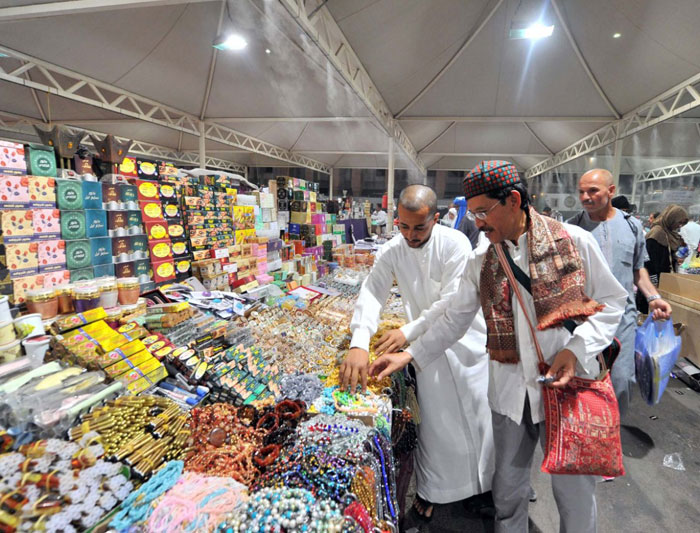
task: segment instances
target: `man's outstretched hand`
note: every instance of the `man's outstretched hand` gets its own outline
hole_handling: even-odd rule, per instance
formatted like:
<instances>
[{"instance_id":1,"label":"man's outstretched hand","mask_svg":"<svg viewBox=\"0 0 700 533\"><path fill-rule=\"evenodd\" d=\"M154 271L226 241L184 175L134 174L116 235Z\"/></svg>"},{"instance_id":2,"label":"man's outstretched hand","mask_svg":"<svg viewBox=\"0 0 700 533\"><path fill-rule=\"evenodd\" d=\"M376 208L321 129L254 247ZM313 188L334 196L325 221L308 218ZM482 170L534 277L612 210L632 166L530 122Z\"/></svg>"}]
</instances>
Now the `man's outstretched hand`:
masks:
<instances>
[{"instance_id":1,"label":"man's outstretched hand","mask_svg":"<svg viewBox=\"0 0 700 533\"><path fill-rule=\"evenodd\" d=\"M369 374L379 380L391 375L393 373L401 370L410 363L413 359L409 352L400 352L396 353L386 353L376 359L369 367Z\"/></svg>"},{"instance_id":2,"label":"man's outstretched hand","mask_svg":"<svg viewBox=\"0 0 700 533\"><path fill-rule=\"evenodd\" d=\"M369 360L369 353L365 350L358 348L351 348L348 352L344 360L339 369L339 379L342 390L348 390L354 395L358 382L361 384L363 393L366 389L367 385L367 375Z\"/></svg>"},{"instance_id":3,"label":"man's outstretched hand","mask_svg":"<svg viewBox=\"0 0 700 533\"><path fill-rule=\"evenodd\" d=\"M396 352L402 348L406 343L406 337L400 329L393 329L384 333L379 340L375 343L374 348L376 354L391 353Z\"/></svg>"}]
</instances>

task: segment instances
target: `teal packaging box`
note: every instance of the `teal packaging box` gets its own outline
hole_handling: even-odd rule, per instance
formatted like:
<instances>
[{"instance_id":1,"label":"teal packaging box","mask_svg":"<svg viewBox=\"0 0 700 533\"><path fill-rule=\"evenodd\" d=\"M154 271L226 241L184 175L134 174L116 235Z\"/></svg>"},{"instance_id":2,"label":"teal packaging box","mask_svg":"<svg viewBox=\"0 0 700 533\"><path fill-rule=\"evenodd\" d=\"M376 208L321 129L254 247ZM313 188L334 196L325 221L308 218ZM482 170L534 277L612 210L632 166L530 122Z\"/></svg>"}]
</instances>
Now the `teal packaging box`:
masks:
<instances>
[{"instance_id":1,"label":"teal packaging box","mask_svg":"<svg viewBox=\"0 0 700 533\"><path fill-rule=\"evenodd\" d=\"M144 274L147 275L149 274L150 266L150 261L147 259L143 259L139 260L134 260L134 276L138 277Z\"/></svg>"},{"instance_id":2,"label":"teal packaging box","mask_svg":"<svg viewBox=\"0 0 700 533\"><path fill-rule=\"evenodd\" d=\"M92 268L88 267L88 268L79 269L70 271L70 280L72 284L77 281L90 280L94 279L94 274Z\"/></svg>"},{"instance_id":3,"label":"teal packaging box","mask_svg":"<svg viewBox=\"0 0 700 533\"><path fill-rule=\"evenodd\" d=\"M57 177L56 155L53 147L39 144L27 144L25 151L25 159L27 167L27 174L37 176Z\"/></svg>"},{"instance_id":4,"label":"teal packaging box","mask_svg":"<svg viewBox=\"0 0 700 533\"><path fill-rule=\"evenodd\" d=\"M148 252L148 240L146 235L132 235L131 238L131 246L133 252Z\"/></svg>"},{"instance_id":5,"label":"teal packaging box","mask_svg":"<svg viewBox=\"0 0 700 533\"><path fill-rule=\"evenodd\" d=\"M84 239L86 236L86 218L85 211L81 210L62 210L60 216L61 234L61 238L65 240L69 240Z\"/></svg>"},{"instance_id":6,"label":"teal packaging box","mask_svg":"<svg viewBox=\"0 0 700 533\"><path fill-rule=\"evenodd\" d=\"M121 202L138 202L138 197L137 186L133 185L121 183L122 184L118 184L119 194Z\"/></svg>"},{"instance_id":7,"label":"teal packaging box","mask_svg":"<svg viewBox=\"0 0 700 533\"><path fill-rule=\"evenodd\" d=\"M112 255L112 241L110 237L101 237L89 239L91 254L91 264L94 266L99 265L103 265L107 263L112 263L113 260Z\"/></svg>"},{"instance_id":8,"label":"teal packaging box","mask_svg":"<svg viewBox=\"0 0 700 533\"><path fill-rule=\"evenodd\" d=\"M74 180L62 179L56 179L56 194L57 204L59 209L72 210L83 209L83 192L82 188L83 182Z\"/></svg>"},{"instance_id":9,"label":"teal packaging box","mask_svg":"<svg viewBox=\"0 0 700 533\"><path fill-rule=\"evenodd\" d=\"M86 209L103 209L102 188L101 183L89 181L82 181L83 203L83 207Z\"/></svg>"},{"instance_id":10,"label":"teal packaging box","mask_svg":"<svg viewBox=\"0 0 700 533\"><path fill-rule=\"evenodd\" d=\"M85 209L86 229L86 234L87 238L104 237L108 236L107 219L106 212L102 209Z\"/></svg>"},{"instance_id":11,"label":"teal packaging box","mask_svg":"<svg viewBox=\"0 0 700 533\"><path fill-rule=\"evenodd\" d=\"M113 263L106 263L108 264L98 265L93 267L93 273L95 278L107 276L115 276L115 268Z\"/></svg>"},{"instance_id":12,"label":"teal packaging box","mask_svg":"<svg viewBox=\"0 0 700 533\"><path fill-rule=\"evenodd\" d=\"M137 226L141 225L142 221L141 210L130 210L127 214L127 227Z\"/></svg>"},{"instance_id":13,"label":"teal packaging box","mask_svg":"<svg viewBox=\"0 0 700 533\"><path fill-rule=\"evenodd\" d=\"M86 238L81 240L76 240L66 241L66 258L67 268L70 270L82 269L91 266L91 250L90 243Z\"/></svg>"}]
</instances>

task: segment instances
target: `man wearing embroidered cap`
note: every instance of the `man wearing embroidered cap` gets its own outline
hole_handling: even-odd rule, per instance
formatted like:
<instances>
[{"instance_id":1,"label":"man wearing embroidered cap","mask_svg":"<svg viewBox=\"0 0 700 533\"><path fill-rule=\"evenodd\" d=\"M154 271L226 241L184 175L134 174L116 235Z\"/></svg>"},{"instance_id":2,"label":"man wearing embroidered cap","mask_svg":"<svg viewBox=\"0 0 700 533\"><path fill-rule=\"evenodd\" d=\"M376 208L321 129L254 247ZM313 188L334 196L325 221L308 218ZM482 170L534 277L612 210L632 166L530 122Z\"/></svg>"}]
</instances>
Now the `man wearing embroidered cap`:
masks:
<instances>
[{"instance_id":1,"label":"man wearing embroidered cap","mask_svg":"<svg viewBox=\"0 0 700 533\"><path fill-rule=\"evenodd\" d=\"M469 172L464 181L465 194L477 225L490 241L489 246L480 246L467 264L459 290L446 308L426 317L433 326L403 352L383 355L373 363L369 372L382 378L411 362L419 367L429 364L466 331L479 310L483 309L487 327L487 349L490 358L489 403L492 413L496 465L492 488L496 510L496 532L527 532L530 469L537 439L544 439L544 414L536 348L528 324L528 316L536 325L536 338L549 369L546 377L553 379L552 387L563 388L574 375L595 378L600 370L596 357L612 340L623 311L627 294L611 273L594 238L585 230L541 216L530 206L527 190L514 165L505 161L483 161ZM579 475L551 475L552 487L559 511L561 531L596 531L595 477ZM520 287L525 310L515 297L498 257L495 245L501 246L512 262L530 277L532 294ZM571 333L563 325L568 318L580 323Z\"/></svg>"}]
</instances>

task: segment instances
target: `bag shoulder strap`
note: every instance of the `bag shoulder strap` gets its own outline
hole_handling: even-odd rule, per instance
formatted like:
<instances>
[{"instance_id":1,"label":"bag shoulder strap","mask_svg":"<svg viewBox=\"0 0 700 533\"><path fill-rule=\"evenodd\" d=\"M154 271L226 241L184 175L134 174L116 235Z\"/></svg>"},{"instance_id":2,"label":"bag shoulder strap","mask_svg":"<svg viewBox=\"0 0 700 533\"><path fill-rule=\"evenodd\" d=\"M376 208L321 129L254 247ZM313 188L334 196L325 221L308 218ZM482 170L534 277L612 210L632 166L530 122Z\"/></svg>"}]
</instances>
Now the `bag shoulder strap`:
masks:
<instances>
[{"instance_id":1,"label":"bag shoulder strap","mask_svg":"<svg viewBox=\"0 0 700 533\"><path fill-rule=\"evenodd\" d=\"M522 308L527 321L540 363L546 364L536 335L536 331L528 314L519 288L516 282L516 276L514 271L511 266L512 265L522 273L530 283L529 278L514 262L507 251L507 249L502 243L494 244L497 255L499 261L504 270L514 292ZM601 354L598 354L598 360L603 373L607 371L607 366ZM576 325L573 320L568 319L564 322L565 328L567 321L573 323L575 330ZM531 295L531 285L527 289ZM572 334L573 330L569 330Z\"/></svg>"},{"instance_id":2,"label":"bag shoulder strap","mask_svg":"<svg viewBox=\"0 0 700 533\"><path fill-rule=\"evenodd\" d=\"M631 230L636 240L636 239L638 235L638 229L636 225L629 219L631 219L633 215L629 214L623 214L624 218L630 227Z\"/></svg>"}]
</instances>

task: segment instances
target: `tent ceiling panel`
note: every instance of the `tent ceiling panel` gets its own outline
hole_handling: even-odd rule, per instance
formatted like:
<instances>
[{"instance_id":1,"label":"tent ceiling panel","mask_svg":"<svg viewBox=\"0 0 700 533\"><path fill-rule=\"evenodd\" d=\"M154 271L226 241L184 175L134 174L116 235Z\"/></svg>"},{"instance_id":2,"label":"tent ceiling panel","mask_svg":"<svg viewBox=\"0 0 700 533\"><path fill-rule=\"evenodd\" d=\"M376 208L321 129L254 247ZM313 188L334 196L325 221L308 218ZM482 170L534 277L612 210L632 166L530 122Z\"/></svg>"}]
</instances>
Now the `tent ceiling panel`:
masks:
<instances>
[{"instance_id":1,"label":"tent ceiling panel","mask_svg":"<svg viewBox=\"0 0 700 533\"><path fill-rule=\"evenodd\" d=\"M579 47L602 86L619 111L626 113L700 71L700 34L696 31L700 23L700 13L697 0L639 0L632 2L621 0L564 0L565 13ZM621 38L613 39L614 33L621 33Z\"/></svg>"},{"instance_id":2,"label":"tent ceiling panel","mask_svg":"<svg viewBox=\"0 0 700 533\"><path fill-rule=\"evenodd\" d=\"M220 2L211 2L170 7L167 11L179 14L169 27L157 35L160 39L156 45L146 53L136 57L131 69L112 82L117 85L133 92L167 104L179 109L199 116L206 87L210 61L213 49L211 44L215 38L220 8Z\"/></svg>"},{"instance_id":3,"label":"tent ceiling panel","mask_svg":"<svg viewBox=\"0 0 700 533\"><path fill-rule=\"evenodd\" d=\"M354 114L362 116L366 114L356 97L344 87L331 75L327 76L310 67L297 50L265 54L264 50L252 51L244 57L227 54L219 55L206 116L219 117L245 117L268 116L286 117L303 116L332 116Z\"/></svg>"},{"instance_id":4,"label":"tent ceiling panel","mask_svg":"<svg viewBox=\"0 0 700 533\"><path fill-rule=\"evenodd\" d=\"M486 26L483 31L453 66L411 109L411 113L418 115L479 115L490 114L508 116L609 116L610 111L596 90L578 60L563 31L556 27L551 37L541 41L511 40L507 38L513 11L501 9Z\"/></svg>"},{"instance_id":5,"label":"tent ceiling panel","mask_svg":"<svg viewBox=\"0 0 700 533\"><path fill-rule=\"evenodd\" d=\"M283 117L306 116L367 116L367 110L353 92L347 88L337 73L309 40L301 37L297 26L280 6L264 4L259 8L255 2L229 2L230 15L237 26L249 31L247 37L252 41L244 54L219 53L207 117L239 117L274 116ZM266 48L271 50L270 54L265 53Z\"/></svg>"},{"instance_id":6,"label":"tent ceiling panel","mask_svg":"<svg viewBox=\"0 0 700 533\"><path fill-rule=\"evenodd\" d=\"M605 125L605 122L593 122L589 123L581 122L572 122L555 121L551 122L534 122L528 123L529 126L542 141L555 153L567 147L578 140Z\"/></svg>"},{"instance_id":7,"label":"tent ceiling panel","mask_svg":"<svg viewBox=\"0 0 700 533\"><path fill-rule=\"evenodd\" d=\"M388 151L388 139L385 133L369 122L355 123L344 122L332 123L319 122L310 124L298 141L295 151L334 150L353 152L354 151ZM397 155L401 152L397 150Z\"/></svg>"},{"instance_id":8,"label":"tent ceiling panel","mask_svg":"<svg viewBox=\"0 0 700 533\"><path fill-rule=\"evenodd\" d=\"M402 119L401 124L404 130L419 151L424 149L437 138L443 134L450 133L447 129L450 125L452 121L403 121ZM428 165L427 161L423 161Z\"/></svg>"},{"instance_id":9,"label":"tent ceiling panel","mask_svg":"<svg viewBox=\"0 0 700 533\"><path fill-rule=\"evenodd\" d=\"M472 27L487 8L494 4L493 0L482 0L467 2L456 2L452 0L437 0L429 2L422 0L389 0L350 2L339 0L331 0L327 5L341 29L348 39L390 107L395 113L420 90L445 65L471 32Z\"/></svg>"},{"instance_id":10,"label":"tent ceiling panel","mask_svg":"<svg viewBox=\"0 0 700 533\"><path fill-rule=\"evenodd\" d=\"M140 64L149 63L148 56L161 50L164 43L159 43L181 19L190 20L188 13L201 13L200 9L208 9L219 15L214 3L189 6L143 8L136 10L119 10L0 23L0 29L3 45L93 78L132 90L123 78ZM185 82L188 70L198 68L197 64L187 65L186 70L181 59L172 62L169 68L179 73L180 77L177 84L185 94L190 92L190 100L183 99L185 110L195 110L202 100L192 97L193 87ZM151 80L151 86L156 90L156 94L140 94L177 107L177 103L166 101L162 93L169 90L165 85ZM191 81L198 88L206 83L206 72L209 55L207 50L201 62L204 74L200 76L195 72ZM166 74L167 65L150 63L151 71L145 71L145 77L152 79ZM180 34L183 46L187 46L190 36L186 39ZM214 32L217 25L214 17Z\"/></svg>"},{"instance_id":11,"label":"tent ceiling panel","mask_svg":"<svg viewBox=\"0 0 700 533\"><path fill-rule=\"evenodd\" d=\"M478 157L470 156L466 157L458 156L443 156L437 158L434 162L430 163L430 168L437 170L458 170L467 171L475 167L479 162L483 160L483 157Z\"/></svg>"},{"instance_id":12,"label":"tent ceiling panel","mask_svg":"<svg viewBox=\"0 0 700 533\"><path fill-rule=\"evenodd\" d=\"M336 159L335 168L387 168L388 162L388 157L376 155L377 156L347 155L343 155ZM402 168L400 167L395 165L395 168Z\"/></svg>"},{"instance_id":13,"label":"tent ceiling panel","mask_svg":"<svg viewBox=\"0 0 700 533\"><path fill-rule=\"evenodd\" d=\"M540 154L547 153L523 124L485 124L457 123L450 130L427 149L424 153L439 152L476 153L493 154L510 153Z\"/></svg>"},{"instance_id":14,"label":"tent ceiling panel","mask_svg":"<svg viewBox=\"0 0 700 533\"><path fill-rule=\"evenodd\" d=\"M29 89L6 81L0 81L0 110L42 120L40 114ZM45 96L39 93L37 95L43 108L46 103ZM2 66L3 59L0 57L0 66Z\"/></svg>"}]
</instances>

